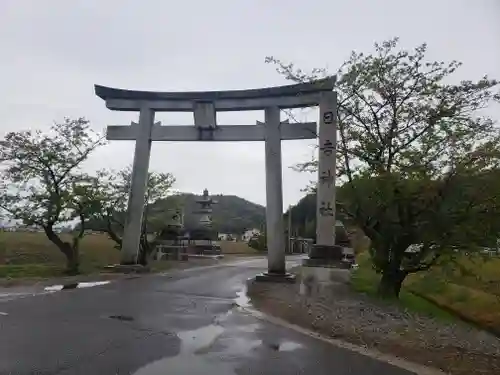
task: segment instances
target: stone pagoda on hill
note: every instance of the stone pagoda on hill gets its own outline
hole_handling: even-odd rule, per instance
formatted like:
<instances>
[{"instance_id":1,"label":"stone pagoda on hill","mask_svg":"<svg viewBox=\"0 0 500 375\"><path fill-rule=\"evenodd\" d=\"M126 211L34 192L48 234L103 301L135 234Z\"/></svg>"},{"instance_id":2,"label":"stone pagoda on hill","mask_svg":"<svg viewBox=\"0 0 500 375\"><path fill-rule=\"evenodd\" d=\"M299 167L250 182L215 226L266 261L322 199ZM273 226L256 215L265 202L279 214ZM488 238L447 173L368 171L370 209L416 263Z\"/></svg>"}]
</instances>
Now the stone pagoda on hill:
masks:
<instances>
[{"instance_id":1,"label":"stone pagoda on hill","mask_svg":"<svg viewBox=\"0 0 500 375\"><path fill-rule=\"evenodd\" d=\"M191 231L190 236L191 244L190 248L195 252L199 254L216 255L220 254L220 247L214 242L218 239L217 232L213 229L212 222L212 205L218 203L210 197L207 189L204 189L202 196L195 201L200 207L193 212L197 217L197 226Z\"/></svg>"},{"instance_id":2,"label":"stone pagoda on hill","mask_svg":"<svg viewBox=\"0 0 500 375\"><path fill-rule=\"evenodd\" d=\"M212 205L218 203L210 197L207 189L204 189L202 196L195 201L200 207L194 212L198 217L198 225L199 229L204 230L210 237L211 240L213 236L212 223ZM215 232L215 234L215 240L217 237Z\"/></svg>"}]
</instances>

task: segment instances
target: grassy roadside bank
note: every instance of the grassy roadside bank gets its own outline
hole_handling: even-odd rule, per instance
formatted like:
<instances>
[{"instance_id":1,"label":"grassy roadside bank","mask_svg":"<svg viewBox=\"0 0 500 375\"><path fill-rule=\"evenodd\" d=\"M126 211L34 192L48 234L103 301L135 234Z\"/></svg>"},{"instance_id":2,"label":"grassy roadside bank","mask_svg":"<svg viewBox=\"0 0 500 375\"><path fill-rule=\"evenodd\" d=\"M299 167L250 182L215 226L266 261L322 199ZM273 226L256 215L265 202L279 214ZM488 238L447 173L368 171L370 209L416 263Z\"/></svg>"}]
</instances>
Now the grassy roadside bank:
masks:
<instances>
[{"instance_id":1,"label":"grassy roadside bank","mask_svg":"<svg viewBox=\"0 0 500 375\"><path fill-rule=\"evenodd\" d=\"M0 232L0 286L8 286L35 283L41 280L56 278L68 279L65 273L65 259L63 255L46 237L43 233L17 232ZM86 275L95 277L104 275L103 266L119 263L120 259L120 252L114 248L114 243L104 234L89 234L82 239L80 250L80 279ZM222 253L230 258L261 255L261 254L244 243L232 242L221 242ZM191 260L187 262L163 261L151 263L152 272L159 272L174 268L183 268L207 264L211 260ZM108 273L106 277L114 277Z\"/></svg>"},{"instance_id":2,"label":"grassy roadside bank","mask_svg":"<svg viewBox=\"0 0 500 375\"><path fill-rule=\"evenodd\" d=\"M0 232L0 280L4 283L9 280L60 277L65 276L65 257L46 237L43 233L15 232ZM80 274L93 274L101 272L104 266L119 262L120 254L118 250L114 249L114 243L107 236L100 234L86 235L82 240L80 247Z\"/></svg>"},{"instance_id":3,"label":"grassy roadside bank","mask_svg":"<svg viewBox=\"0 0 500 375\"><path fill-rule=\"evenodd\" d=\"M398 303L378 299L352 289L348 276L330 274L330 283L325 283L324 272L320 272L323 282L308 281L311 270L298 269L297 284L265 283L249 283L248 290L251 302L257 309L323 335L401 358L455 375L484 374L483 375L500 373L500 339L457 320L452 314L448 314L431 303L408 293L408 299ZM346 270L333 270L329 273L338 273ZM414 304L410 307L404 304L409 302Z\"/></svg>"},{"instance_id":4,"label":"grassy roadside bank","mask_svg":"<svg viewBox=\"0 0 500 375\"><path fill-rule=\"evenodd\" d=\"M404 307L416 312L428 314L440 319L451 320L461 319L497 335L500 333L500 259L484 259L477 257L476 259L460 261L460 267L467 268L469 276L463 276L457 271L450 271L437 267L431 271L426 273L411 275L405 282L402 289L399 303ZM368 253L363 253L358 255L357 259L359 267L353 274L351 279L354 290L370 295L375 295L380 276L372 270Z\"/></svg>"}]
</instances>

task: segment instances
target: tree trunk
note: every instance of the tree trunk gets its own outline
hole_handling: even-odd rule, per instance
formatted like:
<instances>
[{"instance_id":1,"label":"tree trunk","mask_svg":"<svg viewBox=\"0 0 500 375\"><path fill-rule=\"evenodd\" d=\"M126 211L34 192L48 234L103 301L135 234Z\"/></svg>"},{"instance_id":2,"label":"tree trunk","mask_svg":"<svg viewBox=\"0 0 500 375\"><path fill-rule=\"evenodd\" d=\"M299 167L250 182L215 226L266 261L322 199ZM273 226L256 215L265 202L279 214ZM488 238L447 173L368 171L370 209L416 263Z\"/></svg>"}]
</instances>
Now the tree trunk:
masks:
<instances>
[{"instance_id":1,"label":"tree trunk","mask_svg":"<svg viewBox=\"0 0 500 375\"><path fill-rule=\"evenodd\" d=\"M153 249L153 246L149 242L145 236L144 234L141 238L139 249L138 258L137 262L142 265L144 266L148 265L149 261L149 258Z\"/></svg>"},{"instance_id":2,"label":"tree trunk","mask_svg":"<svg viewBox=\"0 0 500 375\"><path fill-rule=\"evenodd\" d=\"M138 257L137 263L142 265L145 266L149 263L148 262L146 251L144 248L140 247Z\"/></svg>"},{"instance_id":3,"label":"tree trunk","mask_svg":"<svg viewBox=\"0 0 500 375\"><path fill-rule=\"evenodd\" d=\"M69 248L67 253L65 253L66 257L66 272L70 275L75 275L79 273L79 252L78 247L72 248L68 245Z\"/></svg>"},{"instance_id":4,"label":"tree trunk","mask_svg":"<svg viewBox=\"0 0 500 375\"><path fill-rule=\"evenodd\" d=\"M53 230L52 226L43 227L48 239L57 246L60 251L65 255L66 259L66 272L71 275L78 274L79 270L79 256L78 245L73 246L69 243L62 240Z\"/></svg>"},{"instance_id":5,"label":"tree trunk","mask_svg":"<svg viewBox=\"0 0 500 375\"><path fill-rule=\"evenodd\" d=\"M401 289L403 283L408 273L406 271L396 270L391 271L384 271L380 280L377 292L379 296L383 298L387 298L398 299Z\"/></svg>"},{"instance_id":6,"label":"tree trunk","mask_svg":"<svg viewBox=\"0 0 500 375\"><path fill-rule=\"evenodd\" d=\"M109 215L106 219L106 231L111 240L113 240L116 244L116 246L120 251L122 247L122 238L114 231L112 223L111 218Z\"/></svg>"},{"instance_id":7,"label":"tree trunk","mask_svg":"<svg viewBox=\"0 0 500 375\"><path fill-rule=\"evenodd\" d=\"M138 256L137 263L147 267L149 259L149 256L152 250L152 248L148 240L147 225L148 210L148 206L146 203L145 210L142 225Z\"/></svg>"}]
</instances>

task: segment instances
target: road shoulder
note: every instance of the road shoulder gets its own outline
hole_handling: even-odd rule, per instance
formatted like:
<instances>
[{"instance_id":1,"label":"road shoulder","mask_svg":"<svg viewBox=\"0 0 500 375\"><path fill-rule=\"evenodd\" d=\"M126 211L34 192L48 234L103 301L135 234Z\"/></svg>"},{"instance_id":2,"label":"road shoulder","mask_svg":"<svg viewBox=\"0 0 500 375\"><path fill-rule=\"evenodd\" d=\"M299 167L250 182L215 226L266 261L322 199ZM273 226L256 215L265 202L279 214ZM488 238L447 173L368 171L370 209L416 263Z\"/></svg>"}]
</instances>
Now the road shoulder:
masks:
<instances>
[{"instance_id":1,"label":"road shoulder","mask_svg":"<svg viewBox=\"0 0 500 375\"><path fill-rule=\"evenodd\" d=\"M400 358L428 368L436 368L448 373L462 375L474 373L483 374L500 373L500 340L487 333L465 325L438 321L430 317L411 313L397 306L381 303L352 291L344 276L326 285L308 285L298 272L298 282L292 285L250 282L247 289L253 306L266 314L292 325L320 335L326 339L353 345L363 351L382 353L396 359Z\"/></svg>"}]
</instances>

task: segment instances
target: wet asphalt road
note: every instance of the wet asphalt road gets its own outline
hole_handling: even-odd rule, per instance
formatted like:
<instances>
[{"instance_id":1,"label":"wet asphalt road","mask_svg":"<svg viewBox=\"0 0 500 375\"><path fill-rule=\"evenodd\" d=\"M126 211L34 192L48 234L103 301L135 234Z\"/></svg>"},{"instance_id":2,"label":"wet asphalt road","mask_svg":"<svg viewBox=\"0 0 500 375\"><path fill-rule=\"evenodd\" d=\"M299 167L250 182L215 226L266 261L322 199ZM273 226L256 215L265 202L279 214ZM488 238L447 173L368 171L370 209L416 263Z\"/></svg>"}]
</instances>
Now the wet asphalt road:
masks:
<instances>
[{"instance_id":1,"label":"wet asphalt road","mask_svg":"<svg viewBox=\"0 0 500 375\"><path fill-rule=\"evenodd\" d=\"M0 298L0 374L56 374L60 375L89 374L123 375L214 374L220 375L239 374L337 374L372 374L401 375L410 373L390 365L332 345L256 318L238 307L236 303L245 302L242 293L245 280L266 268L264 260L247 260L219 266L175 272L161 276L149 276L88 288L60 291L32 296Z\"/></svg>"}]
</instances>

